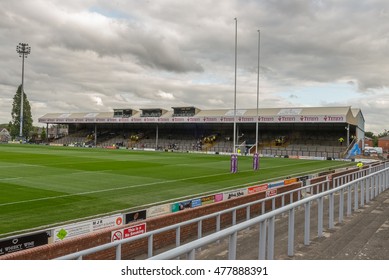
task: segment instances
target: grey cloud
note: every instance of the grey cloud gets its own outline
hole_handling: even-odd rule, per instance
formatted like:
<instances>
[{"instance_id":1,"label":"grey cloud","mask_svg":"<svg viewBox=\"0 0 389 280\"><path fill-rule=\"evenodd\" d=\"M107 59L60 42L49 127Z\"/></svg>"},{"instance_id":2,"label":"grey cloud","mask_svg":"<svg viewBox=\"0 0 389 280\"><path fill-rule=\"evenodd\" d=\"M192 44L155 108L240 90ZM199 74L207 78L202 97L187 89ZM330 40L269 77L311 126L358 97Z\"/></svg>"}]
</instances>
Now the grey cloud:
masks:
<instances>
[{"instance_id":1,"label":"grey cloud","mask_svg":"<svg viewBox=\"0 0 389 280\"><path fill-rule=\"evenodd\" d=\"M9 122L11 101L20 82L21 62L15 51L16 44L22 41L30 44L33 50L26 62L26 91L33 108L33 116L35 120L47 112L108 110L117 107L160 106L168 108L180 105L192 105L202 108L229 108L233 107L234 75L234 48L235 16L238 20L238 101L240 107L251 108L256 100L257 43L258 37L257 29L261 29L261 57L260 62L261 106L270 107L306 105L291 102L300 102L302 98L279 98L279 92L290 93L292 88L302 88L308 84L352 83L351 87L359 91L355 93L380 102L367 102L362 98L343 100L344 105L363 108L368 127L383 130L388 114L381 106L386 103L385 94L389 87L387 76L389 72L389 28L388 19L389 3L383 0L367 1L322 1L318 0L270 1L237 0L192 2L172 0L160 1L126 1L72 0L66 1L52 0L20 1L2 0L0 4L0 112L0 123ZM104 106L100 106L90 96L100 97ZM318 98L322 105L338 103ZM166 93L166 99L161 101L159 93ZM378 111L382 115L376 119Z\"/></svg>"}]
</instances>

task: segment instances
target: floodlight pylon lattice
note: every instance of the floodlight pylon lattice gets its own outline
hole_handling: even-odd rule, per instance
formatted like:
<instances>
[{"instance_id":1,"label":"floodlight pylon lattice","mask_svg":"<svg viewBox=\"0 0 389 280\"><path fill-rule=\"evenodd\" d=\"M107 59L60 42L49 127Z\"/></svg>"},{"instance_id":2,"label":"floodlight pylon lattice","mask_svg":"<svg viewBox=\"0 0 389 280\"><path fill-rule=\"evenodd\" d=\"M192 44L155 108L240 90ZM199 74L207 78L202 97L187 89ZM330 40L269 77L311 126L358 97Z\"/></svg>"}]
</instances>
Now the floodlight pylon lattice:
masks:
<instances>
[{"instance_id":1,"label":"floodlight pylon lattice","mask_svg":"<svg viewBox=\"0 0 389 280\"><path fill-rule=\"evenodd\" d=\"M19 55L19 57L22 57L22 78L21 91L20 118L20 130L19 135L22 139L23 135L23 113L24 93L24 59L28 57L26 56L31 53L31 47L26 43L19 43L17 47L16 46L16 50Z\"/></svg>"}]
</instances>

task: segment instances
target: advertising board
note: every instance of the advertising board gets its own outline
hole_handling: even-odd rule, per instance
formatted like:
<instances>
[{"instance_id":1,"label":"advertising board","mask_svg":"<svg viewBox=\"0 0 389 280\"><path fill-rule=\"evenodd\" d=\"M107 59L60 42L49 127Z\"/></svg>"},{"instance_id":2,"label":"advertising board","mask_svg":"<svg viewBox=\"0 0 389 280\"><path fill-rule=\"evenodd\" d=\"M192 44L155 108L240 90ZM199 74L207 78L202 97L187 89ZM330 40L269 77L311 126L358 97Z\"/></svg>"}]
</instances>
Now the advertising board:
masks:
<instances>
[{"instance_id":1,"label":"advertising board","mask_svg":"<svg viewBox=\"0 0 389 280\"><path fill-rule=\"evenodd\" d=\"M238 189L240 190L236 190L223 193L223 200L226 200L239 197L247 194L247 189Z\"/></svg>"},{"instance_id":2,"label":"advertising board","mask_svg":"<svg viewBox=\"0 0 389 280\"><path fill-rule=\"evenodd\" d=\"M32 248L43 245L48 244L48 238L50 237L50 233L45 231L28 235L24 236L11 238L1 241L0 242L0 256L7 254Z\"/></svg>"},{"instance_id":3,"label":"advertising board","mask_svg":"<svg viewBox=\"0 0 389 280\"><path fill-rule=\"evenodd\" d=\"M288 185L296 182L299 180L296 178L289 178L284 180L284 185Z\"/></svg>"},{"instance_id":4,"label":"advertising board","mask_svg":"<svg viewBox=\"0 0 389 280\"><path fill-rule=\"evenodd\" d=\"M166 214L171 213L171 209L170 204L165 204L163 205L159 205L151 207L147 209L147 218L149 218L157 216Z\"/></svg>"},{"instance_id":5,"label":"advertising board","mask_svg":"<svg viewBox=\"0 0 389 280\"><path fill-rule=\"evenodd\" d=\"M141 234L146 233L146 223L142 223L137 225L124 228L112 231L111 234L111 242L118 241L118 240L127 239Z\"/></svg>"},{"instance_id":6,"label":"advertising board","mask_svg":"<svg viewBox=\"0 0 389 280\"><path fill-rule=\"evenodd\" d=\"M256 193L259 192L264 191L268 189L268 184L263 184L261 185L260 185L248 187L248 194Z\"/></svg>"},{"instance_id":7,"label":"advertising board","mask_svg":"<svg viewBox=\"0 0 389 280\"><path fill-rule=\"evenodd\" d=\"M118 214L112 216L100 218L83 222L66 225L59 227L53 229L53 242L58 242L70 238L78 236L102 229L117 226L123 225L123 218L122 214Z\"/></svg>"},{"instance_id":8,"label":"advertising board","mask_svg":"<svg viewBox=\"0 0 389 280\"><path fill-rule=\"evenodd\" d=\"M274 189L270 189L266 191L266 197L271 197L277 195L277 190L276 188Z\"/></svg>"},{"instance_id":9,"label":"advertising board","mask_svg":"<svg viewBox=\"0 0 389 280\"><path fill-rule=\"evenodd\" d=\"M125 219L125 224L142 220L145 220L146 218L146 210L139 210L141 211L130 212L132 213L127 213L124 215Z\"/></svg>"}]
</instances>

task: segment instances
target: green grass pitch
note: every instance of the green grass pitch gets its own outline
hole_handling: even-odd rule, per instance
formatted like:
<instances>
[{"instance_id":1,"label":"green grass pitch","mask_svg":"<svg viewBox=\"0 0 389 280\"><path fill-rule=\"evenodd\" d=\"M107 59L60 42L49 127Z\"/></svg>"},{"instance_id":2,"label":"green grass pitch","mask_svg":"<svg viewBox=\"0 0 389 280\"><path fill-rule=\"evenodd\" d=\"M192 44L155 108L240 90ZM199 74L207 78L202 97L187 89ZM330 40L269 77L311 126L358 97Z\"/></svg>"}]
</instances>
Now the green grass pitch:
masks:
<instances>
[{"instance_id":1,"label":"green grass pitch","mask_svg":"<svg viewBox=\"0 0 389 280\"><path fill-rule=\"evenodd\" d=\"M305 160L272 158L260 158L260 171L252 171L252 157L239 157L239 172L234 175L229 172L230 156L199 154L96 149L86 148L58 147L4 144L0 146L0 237L83 218L137 208L146 208L152 204L178 201L187 197L197 197L207 193L216 193L230 189L235 189L256 184L260 182L275 181L289 176L307 174L351 164L346 162Z\"/></svg>"}]
</instances>

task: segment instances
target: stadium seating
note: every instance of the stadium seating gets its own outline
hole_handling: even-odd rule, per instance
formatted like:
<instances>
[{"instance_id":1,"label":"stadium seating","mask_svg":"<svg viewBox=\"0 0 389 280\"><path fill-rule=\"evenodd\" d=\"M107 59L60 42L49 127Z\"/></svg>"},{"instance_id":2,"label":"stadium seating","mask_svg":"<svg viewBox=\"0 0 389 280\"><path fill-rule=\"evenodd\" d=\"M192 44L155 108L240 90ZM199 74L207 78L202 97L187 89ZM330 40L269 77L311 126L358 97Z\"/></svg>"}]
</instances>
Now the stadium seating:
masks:
<instances>
[{"instance_id":1,"label":"stadium seating","mask_svg":"<svg viewBox=\"0 0 389 280\"><path fill-rule=\"evenodd\" d=\"M117 146L132 149L152 149L178 151L198 151L220 153L229 153L233 152L233 143L231 135L231 128L216 125L209 127L199 127L188 124L171 125L162 125L157 134L155 129L142 127L134 127L130 130L123 128L104 127L102 131L97 133L97 147ZM269 128L260 130L258 140L258 152L261 154L277 156L310 156L336 158L340 158L345 153L346 145L340 146L338 140L338 133L329 131L321 133L299 129L295 130L284 128L281 133L279 128ZM56 144L69 145L77 143L77 145L95 146L94 139L93 129L84 127L79 129L73 128L72 133L53 142ZM246 148L251 148L249 153L255 153L255 130L251 127L246 127L242 126L237 132L238 135L236 144L241 146L244 142L242 153L246 153ZM207 137L211 137L216 136L212 141L206 141ZM134 135L142 135L135 139Z\"/></svg>"}]
</instances>

